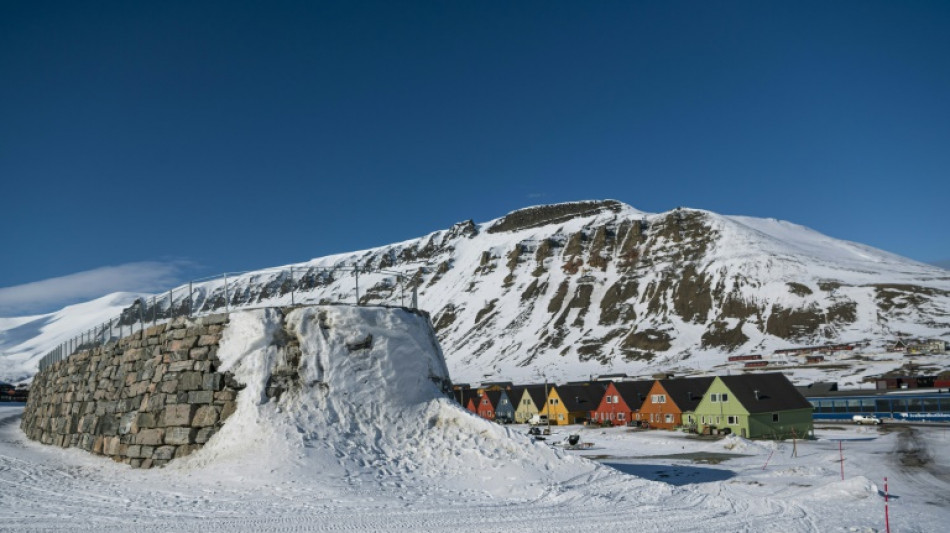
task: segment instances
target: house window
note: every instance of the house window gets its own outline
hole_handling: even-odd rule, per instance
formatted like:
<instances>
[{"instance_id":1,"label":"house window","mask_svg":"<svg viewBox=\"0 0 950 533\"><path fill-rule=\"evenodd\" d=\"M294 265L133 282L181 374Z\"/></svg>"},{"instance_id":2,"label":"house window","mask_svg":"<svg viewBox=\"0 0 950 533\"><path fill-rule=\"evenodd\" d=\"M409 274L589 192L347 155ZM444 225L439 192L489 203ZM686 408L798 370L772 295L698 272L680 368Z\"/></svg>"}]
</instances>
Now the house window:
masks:
<instances>
[{"instance_id":1,"label":"house window","mask_svg":"<svg viewBox=\"0 0 950 533\"><path fill-rule=\"evenodd\" d=\"M502 399L500 402L501 405L506 405L508 404L508 400L506 399Z\"/></svg>"},{"instance_id":2,"label":"house window","mask_svg":"<svg viewBox=\"0 0 950 533\"><path fill-rule=\"evenodd\" d=\"M673 420L673 415L671 414L666 414L665 417L665 422L667 423L671 423L675 420Z\"/></svg>"},{"instance_id":3,"label":"house window","mask_svg":"<svg viewBox=\"0 0 950 533\"><path fill-rule=\"evenodd\" d=\"M613 403L617 404L618 402L619 404L619 397L616 395L614 395L613 398Z\"/></svg>"},{"instance_id":4,"label":"house window","mask_svg":"<svg viewBox=\"0 0 950 533\"><path fill-rule=\"evenodd\" d=\"M606 397L606 403L611 404L609 403L613 403L612 398L613 397L609 395L607 396Z\"/></svg>"},{"instance_id":5,"label":"house window","mask_svg":"<svg viewBox=\"0 0 950 533\"><path fill-rule=\"evenodd\" d=\"M723 402L727 402L728 400L728 394L724 393L721 393L720 396L720 401Z\"/></svg>"},{"instance_id":6,"label":"house window","mask_svg":"<svg viewBox=\"0 0 950 533\"><path fill-rule=\"evenodd\" d=\"M559 402L557 398L552 398L550 399L549 400L549 404L552 405L557 405Z\"/></svg>"},{"instance_id":7,"label":"house window","mask_svg":"<svg viewBox=\"0 0 950 533\"><path fill-rule=\"evenodd\" d=\"M562 414L558 414L558 420L562 420L564 419L564 415Z\"/></svg>"},{"instance_id":8,"label":"house window","mask_svg":"<svg viewBox=\"0 0 950 533\"><path fill-rule=\"evenodd\" d=\"M488 400L489 399L483 399L482 402L483 405L487 405L489 403Z\"/></svg>"},{"instance_id":9,"label":"house window","mask_svg":"<svg viewBox=\"0 0 950 533\"><path fill-rule=\"evenodd\" d=\"M617 413L617 419L618 421L622 421L625 420L625 414L621 412L622 413Z\"/></svg>"},{"instance_id":10,"label":"house window","mask_svg":"<svg viewBox=\"0 0 950 533\"><path fill-rule=\"evenodd\" d=\"M773 413L772 416L772 422L779 422L779 413Z\"/></svg>"},{"instance_id":11,"label":"house window","mask_svg":"<svg viewBox=\"0 0 950 533\"><path fill-rule=\"evenodd\" d=\"M710 395L710 401L713 403L718 403L719 401L719 395L718 393L714 393Z\"/></svg>"},{"instance_id":12,"label":"house window","mask_svg":"<svg viewBox=\"0 0 950 533\"><path fill-rule=\"evenodd\" d=\"M664 394L654 394L656 395L651 395L651 402L655 404L661 404L666 403L666 395Z\"/></svg>"},{"instance_id":13,"label":"house window","mask_svg":"<svg viewBox=\"0 0 950 533\"><path fill-rule=\"evenodd\" d=\"M736 416L728 416L727 419L727 423L730 425L737 425L738 423L738 417Z\"/></svg>"}]
</instances>

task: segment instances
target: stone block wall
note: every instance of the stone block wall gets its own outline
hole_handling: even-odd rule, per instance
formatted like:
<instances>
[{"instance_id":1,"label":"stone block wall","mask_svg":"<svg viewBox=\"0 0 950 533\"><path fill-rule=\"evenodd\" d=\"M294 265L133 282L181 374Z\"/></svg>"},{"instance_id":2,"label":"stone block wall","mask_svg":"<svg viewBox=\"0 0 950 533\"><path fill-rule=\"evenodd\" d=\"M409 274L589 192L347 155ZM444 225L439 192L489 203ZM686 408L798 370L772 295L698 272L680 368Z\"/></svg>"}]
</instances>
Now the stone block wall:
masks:
<instances>
[{"instance_id":1,"label":"stone block wall","mask_svg":"<svg viewBox=\"0 0 950 533\"><path fill-rule=\"evenodd\" d=\"M194 319L178 318L167 324L158 325L106 345L83 351L52 365L35 376L20 426L29 438L43 443L65 447L77 447L136 467L149 468L192 453L210 439L233 411L240 386L229 373L219 373L218 345L229 315L219 314Z\"/></svg>"}]
</instances>

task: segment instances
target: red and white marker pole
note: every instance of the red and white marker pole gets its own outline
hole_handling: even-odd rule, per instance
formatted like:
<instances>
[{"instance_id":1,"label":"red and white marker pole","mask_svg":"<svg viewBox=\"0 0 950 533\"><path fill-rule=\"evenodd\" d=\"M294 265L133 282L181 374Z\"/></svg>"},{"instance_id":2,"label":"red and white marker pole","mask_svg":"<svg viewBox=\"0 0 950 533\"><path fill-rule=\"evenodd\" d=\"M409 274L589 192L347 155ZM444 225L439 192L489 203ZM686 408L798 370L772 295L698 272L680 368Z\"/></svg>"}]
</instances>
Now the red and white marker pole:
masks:
<instances>
[{"instance_id":1,"label":"red and white marker pole","mask_svg":"<svg viewBox=\"0 0 950 533\"><path fill-rule=\"evenodd\" d=\"M887 476L884 479L884 485L885 507L885 516L886 532L890 533L889 518L889 510L888 503L889 499L888 494L888 487Z\"/></svg>"},{"instance_id":2,"label":"red and white marker pole","mask_svg":"<svg viewBox=\"0 0 950 533\"><path fill-rule=\"evenodd\" d=\"M765 470L774 452L774 450L772 450L769 455L766 462L762 468L764 470Z\"/></svg>"}]
</instances>

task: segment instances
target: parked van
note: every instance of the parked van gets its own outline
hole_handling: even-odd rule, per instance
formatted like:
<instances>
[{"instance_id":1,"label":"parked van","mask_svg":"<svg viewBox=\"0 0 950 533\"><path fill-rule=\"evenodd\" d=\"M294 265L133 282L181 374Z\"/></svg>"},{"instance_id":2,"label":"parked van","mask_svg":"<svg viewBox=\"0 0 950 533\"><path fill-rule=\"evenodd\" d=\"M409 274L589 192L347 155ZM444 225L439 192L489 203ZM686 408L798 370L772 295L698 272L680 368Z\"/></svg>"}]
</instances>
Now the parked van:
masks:
<instances>
[{"instance_id":1,"label":"parked van","mask_svg":"<svg viewBox=\"0 0 950 533\"><path fill-rule=\"evenodd\" d=\"M872 415L854 415L852 419L855 424L862 425L866 424L877 425L881 424L882 422L880 419Z\"/></svg>"},{"instance_id":2,"label":"parked van","mask_svg":"<svg viewBox=\"0 0 950 533\"><path fill-rule=\"evenodd\" d=\"M535 414L529 419L528 423L531 425L545 425L548 423L548 419L547 415L541 415Z\"/></svg>"}]
</instances>

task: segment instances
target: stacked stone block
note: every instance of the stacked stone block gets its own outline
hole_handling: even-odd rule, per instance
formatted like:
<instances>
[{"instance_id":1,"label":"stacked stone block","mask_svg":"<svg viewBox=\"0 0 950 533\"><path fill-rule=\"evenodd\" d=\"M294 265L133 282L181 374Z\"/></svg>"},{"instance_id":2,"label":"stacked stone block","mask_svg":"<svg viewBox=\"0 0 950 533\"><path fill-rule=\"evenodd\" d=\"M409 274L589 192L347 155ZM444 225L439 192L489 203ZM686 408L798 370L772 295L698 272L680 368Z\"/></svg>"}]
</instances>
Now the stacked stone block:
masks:
<instances>
[{"instance_id":1,"label":"stacked stone block","mask_svg":"<svg viewBox=\"0 0 950 533\"><path fill-rule=\"evenodd\" d=\"M80 448L136 467L147 468L163 465L174 459L192 453L208 441L235 409L237 393L240 387L229 373L219 373L218 345L229 315L219 314L194 319L178 318L167 324L157 325L100 347L83 351L53 365L35 376L21 426L27 437L45 444Z\"/></svg>"}]
</instances>

